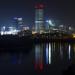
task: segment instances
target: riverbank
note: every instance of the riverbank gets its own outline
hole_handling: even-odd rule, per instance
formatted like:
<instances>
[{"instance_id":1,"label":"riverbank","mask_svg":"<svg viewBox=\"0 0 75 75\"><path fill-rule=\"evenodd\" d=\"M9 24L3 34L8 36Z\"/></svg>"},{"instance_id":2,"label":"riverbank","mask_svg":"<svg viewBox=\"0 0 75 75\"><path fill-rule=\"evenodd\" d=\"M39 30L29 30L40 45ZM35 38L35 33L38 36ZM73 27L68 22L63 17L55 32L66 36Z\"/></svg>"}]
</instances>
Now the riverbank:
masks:
<instances>
[{"instance_id":1,"label":"riverbank","mask_svg":"<svg viewBox=\"0 0 75 75\"><path fill-rule=\"evenodd\" d=\"M9 35L4 35L6 36L0 36L0 47L17 47L21 46L26 47L30 45L39 43L52 42L70 42L75 43L75 39L73 38L58 38L60 37L56 38L53 38L49 37L51 38L42 37L38 37L34 38L31 36L21 36L23 37Z\"/></svg>"}]
</instances>

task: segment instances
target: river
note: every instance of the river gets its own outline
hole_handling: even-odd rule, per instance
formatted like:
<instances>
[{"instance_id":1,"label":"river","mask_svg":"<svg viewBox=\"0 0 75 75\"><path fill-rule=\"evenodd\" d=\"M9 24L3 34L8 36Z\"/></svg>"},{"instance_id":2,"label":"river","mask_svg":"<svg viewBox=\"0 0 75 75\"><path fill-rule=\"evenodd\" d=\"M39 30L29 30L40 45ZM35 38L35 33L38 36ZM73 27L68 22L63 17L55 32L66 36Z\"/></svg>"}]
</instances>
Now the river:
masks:
<instances>
[{"instance_id":1,"label":"river","mask_svg":"<svg viewBox=\"0 0 75 75\"><path fill-rule=\"evenodd\" d=\"M33 44L31 48L30 44L28 47L22 47L12 48L12 50L9 48L5 49L7 48L0 48L0 69L1 73L9 73L9 74L13 73L20 74L25 73L27 75L36 74L49 75L47 74L51 75L49 74L53 75L57 74L60 75L65 73L71 65L75 63L75 43L70 43L64 42L66 43L56 42L52 42L48 43L43 43L37 44Z\"/></svg>"}]
</instances>

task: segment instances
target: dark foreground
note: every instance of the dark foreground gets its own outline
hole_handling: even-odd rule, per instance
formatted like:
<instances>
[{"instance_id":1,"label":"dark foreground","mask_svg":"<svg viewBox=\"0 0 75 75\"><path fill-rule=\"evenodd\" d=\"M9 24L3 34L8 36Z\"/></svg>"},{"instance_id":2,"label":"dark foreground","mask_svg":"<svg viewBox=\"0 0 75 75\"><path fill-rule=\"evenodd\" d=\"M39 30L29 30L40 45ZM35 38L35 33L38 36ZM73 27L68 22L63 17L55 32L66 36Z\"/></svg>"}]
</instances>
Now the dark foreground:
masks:
<instances>
[{"instance_id":1,"label":"dark foreground","mask_svg":"<svg viewBox=\"0 0 75 75\"><path fill-rule=\"evenodd\" d=\"M41 43L54 42L64 42L62 43L67 42L75 43L73 42L75 42L75 38L65 38L67 39L63 38L58 38L60 37L56 38L49 37L49 38L44 37L42 38L43 37L38 37L34 38L31 36L26 36L20 37L17 35L18 36L8 35L2 35L4 36L0 36L0 47L6 47L4 48L8 47L6 48L10 47L11 49L12 46L15 47L27 45L27 46L32 44Z\"/></svg>"},{"instance_id":2,"label":"dark foreground","mask_svg":"<svg viewBox=\"0 0 75 75\"><path fill-rule=\"evenodd\" d=\"M63 40L55 39L32 39L29 37L25 38L27 37L17 38L19 37L12 37L8 38L8 36L4 36L6 37L0 37L0 75L2 74L3 75L24 75L22 74L27 75L66 75L71 73L71 75L75 74L75 44L74 39L66 39L68 40L61 39ZM49 51L49 52L47 55L46 52ZM45 59L48 57L49 60ZM49 61L51 61L50 65L49 62Z\"/></svg>"},{"instance_id":3,"label":"dark foreground","mask_svg":"<svg viewBox=\"0 0 75 75\"><path fill-rule=\"evenodd\" d=\"M41 70L37 70L33 68L35 67L32 65L33 66L29 65L7 65L3 64L5 65L0 65L0 75L2 74L3 75L24 75L22 74L27 75L69 75L67 74L71 75L75 75L75 64L73 64L67 67L61 69L60 66L62 65L51 66L47 67L47 66L43 68L45 69Z\"/></svg>"}]
</instances>

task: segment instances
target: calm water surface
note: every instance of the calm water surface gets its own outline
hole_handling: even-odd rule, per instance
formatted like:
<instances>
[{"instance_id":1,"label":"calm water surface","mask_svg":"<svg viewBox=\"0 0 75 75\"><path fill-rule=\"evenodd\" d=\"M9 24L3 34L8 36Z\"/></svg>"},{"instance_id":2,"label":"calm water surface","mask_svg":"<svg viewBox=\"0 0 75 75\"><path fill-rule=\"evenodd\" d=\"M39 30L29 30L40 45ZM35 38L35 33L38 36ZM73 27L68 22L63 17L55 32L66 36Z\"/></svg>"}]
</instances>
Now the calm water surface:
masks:
<instances>
[{"instance_id":1,"label":"calm water surface","mask_svg":"<svg viewBox=\"0 0 75 75\"><path fill-rule=\"evenodd\" d=\"M25 72L25 74L28 73L27 75L30 73L44 73L53 74L51 75L56 74L61 74L66 70L67 70L70 65L75 63L75 44L73 43L69 43L65 42L67 43L56 42L53 42L49 43L44 43L33 45L32 47L30 46L27 47L29 48L25 47L20 47L9 49L10 48L5 49L7 48L1 48L0 51L1 49L0 54L0 66L1 64L0 68L3 73L4 71L7 72L11 71L12 72L16 72L17 70L18 74L20 72L24 73L22 72ZM5 51L2 51L3 50ZM10 51L7 51L8 50Z\"/></svg>"}]
</instances>

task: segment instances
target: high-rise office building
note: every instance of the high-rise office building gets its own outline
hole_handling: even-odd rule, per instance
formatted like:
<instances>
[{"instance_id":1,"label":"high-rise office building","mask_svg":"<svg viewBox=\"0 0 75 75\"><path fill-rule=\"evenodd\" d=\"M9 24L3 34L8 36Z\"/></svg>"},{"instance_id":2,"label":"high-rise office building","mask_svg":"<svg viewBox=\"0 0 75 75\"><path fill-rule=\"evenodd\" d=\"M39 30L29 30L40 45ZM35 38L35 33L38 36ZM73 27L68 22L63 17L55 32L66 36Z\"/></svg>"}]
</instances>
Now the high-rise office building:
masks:
<instances>
[{"instance_id":1,"label":"high-rise office building","mask_svg":"<svg viewBox=\"0 0 75 75\"><path fill-rule=\"evenodd\" d=\"M17 17L15 18L14 19L14 26L15 26L17 30L21 30L23 26L23 18L19 18Z\"/></svg>"},{"instance_id":2,"label":"high-rise office building","mask_svg":"<svg viewBox=\"0 0 75 75\"><path fill-rule=\"evenodd\" d=\"M37 33L41 33L44 32L44 5L42 4L36 4L35 7L35 30Z\"/></svg>"}]
</instances>

